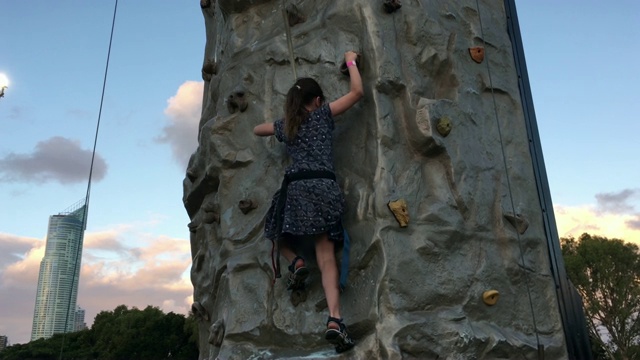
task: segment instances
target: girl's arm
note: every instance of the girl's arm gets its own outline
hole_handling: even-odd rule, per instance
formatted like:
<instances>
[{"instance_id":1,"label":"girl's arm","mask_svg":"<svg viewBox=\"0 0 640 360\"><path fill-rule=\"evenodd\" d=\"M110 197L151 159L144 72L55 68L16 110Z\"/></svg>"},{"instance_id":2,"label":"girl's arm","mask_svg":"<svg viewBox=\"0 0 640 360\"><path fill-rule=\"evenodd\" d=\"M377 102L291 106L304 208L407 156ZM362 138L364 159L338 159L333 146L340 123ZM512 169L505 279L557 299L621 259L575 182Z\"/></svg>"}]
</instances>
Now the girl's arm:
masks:
<instances>
[{"instance_id":1,"label":"girl's arm","mask_svg":"<svg viewBox=\"0 0 640 360\"><path fill-rule=\"evenodd\" d=\"M258 136L270 136L274 135L274 124L272 123L264 123L254 127L253 133Z\"/></svg>"},{"instance_id":2,"label":"girl's arm","mask_svg":"<svg viewBox=\"0 0 640 360\"><path fill-rule=\"evenodd\" d=\"M350 78L350 92L329 104L332 115L336 116L344 112L353 106L358 101L363 97L363 89L361 77L358 69L356 65L353 65L348 67ZM349 51L345 53L345 62L356 61L357 55L354 51Z\"/></svg>"}]
</instances>

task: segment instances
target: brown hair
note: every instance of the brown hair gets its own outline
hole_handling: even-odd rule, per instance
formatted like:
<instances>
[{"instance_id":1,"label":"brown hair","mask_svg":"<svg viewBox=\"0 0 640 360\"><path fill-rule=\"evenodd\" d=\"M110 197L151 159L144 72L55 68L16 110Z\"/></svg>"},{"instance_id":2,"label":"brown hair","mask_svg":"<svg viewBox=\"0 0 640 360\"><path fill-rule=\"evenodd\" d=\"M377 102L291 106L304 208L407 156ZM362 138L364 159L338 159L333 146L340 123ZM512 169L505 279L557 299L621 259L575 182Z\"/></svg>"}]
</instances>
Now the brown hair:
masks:
<instances>
[{"instance_id":1,"label":"brown hair","mask_svg":"<svg viewBox=\"0 0 640 360\"><path fill-rule=\"evenodd\" d=\"M315 98L320 97L321 101L324 101L324 96L321 88L317 82L311 78L299 78L289 90L287 94L284 111L285 113L285 134L288 140L291 141L296 137L299 126L303 123L307 116L308 112L305 106L311 103Z\"/></svg>"}]
</instances>

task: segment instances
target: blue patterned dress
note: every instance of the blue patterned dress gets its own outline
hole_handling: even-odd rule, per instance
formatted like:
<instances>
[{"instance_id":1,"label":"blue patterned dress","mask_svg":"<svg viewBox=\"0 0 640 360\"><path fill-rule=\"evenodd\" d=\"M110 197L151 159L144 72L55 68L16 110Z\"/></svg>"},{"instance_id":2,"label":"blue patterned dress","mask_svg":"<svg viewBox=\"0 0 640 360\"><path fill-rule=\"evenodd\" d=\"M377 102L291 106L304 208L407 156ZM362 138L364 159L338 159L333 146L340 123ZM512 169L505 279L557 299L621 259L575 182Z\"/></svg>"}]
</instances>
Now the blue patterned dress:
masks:
<instances>
[{"instance_id":1,"label":"blue patterned dress","mask_svg":"<svg viewBox=\"0 0 640 360\"><path fill-rule=\"evenodd\" d=\"M342 216L345 210L345 202L343 194L337 182L330 179L318 178L293 181L287 186L287 193L281 220L282 228L281 234L277 234L276 208L280 190L275 193L269 210L266 217L265 228L265 236L271 240L276 240L282 234L288 234L296 236L328 233L331 241L343 241ZM332 134L334 127L334 122L328 103L324 105L310 113L308 117L299 127L296 137L291 142L286 138L283 118L274 122L274 130L277 140L285 143L287 152L293 161L285 170L286 175L303 171L327 171L334 172L332 140Z\"/></svg>"}]
</instances>

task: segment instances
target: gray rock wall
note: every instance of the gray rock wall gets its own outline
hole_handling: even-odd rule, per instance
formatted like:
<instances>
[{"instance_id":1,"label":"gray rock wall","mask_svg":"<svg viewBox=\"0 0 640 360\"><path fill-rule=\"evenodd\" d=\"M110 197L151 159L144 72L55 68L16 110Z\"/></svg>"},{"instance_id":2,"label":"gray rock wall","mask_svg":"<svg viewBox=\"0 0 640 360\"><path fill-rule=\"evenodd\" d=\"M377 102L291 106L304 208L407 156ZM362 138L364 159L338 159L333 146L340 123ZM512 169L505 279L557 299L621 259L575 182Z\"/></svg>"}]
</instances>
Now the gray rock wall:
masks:
<instances>
[{"instance_id":1,"label":"gray rock wall","mask_svg":"<svg viewBox=\"0 0 640 360\"><path fill-rule=\"evenodd\" d=\"M445 1L405 0L394 13L384 9L398 1L342 0L201 0L207 34L203 72L205 87L198 148L191 159L184 182L184 204L192 221L189 225L193 258L194 312L199 318L201 359L294 359L298 358L409 359L510 359L537 358L540 343L548 360L567 357L530 154L503 1L449 0ZM355 350L338 357L323 338L327 313L318 270L313 267L309 291L289 296L282 279L272 286L271 243L262 236L263 222L272 194L279 188L286 159L283 145L272 138L256 138L251 131L256 124L281 118L285 93L294 81L282 5L288 8L297 75L317 78L330 101L349 90L348 78L339 71L346 49L362 53L361 69L365 92L364 100L338 118L335 138L337 175L348 202L345 224L352 239L349 285L342 295L342 313L357 344ZM387 204L403 198L407 204L409 226L401 227ZM473 60L469 48L484 48L485 58Z\"/></svg>"}]
</instances>

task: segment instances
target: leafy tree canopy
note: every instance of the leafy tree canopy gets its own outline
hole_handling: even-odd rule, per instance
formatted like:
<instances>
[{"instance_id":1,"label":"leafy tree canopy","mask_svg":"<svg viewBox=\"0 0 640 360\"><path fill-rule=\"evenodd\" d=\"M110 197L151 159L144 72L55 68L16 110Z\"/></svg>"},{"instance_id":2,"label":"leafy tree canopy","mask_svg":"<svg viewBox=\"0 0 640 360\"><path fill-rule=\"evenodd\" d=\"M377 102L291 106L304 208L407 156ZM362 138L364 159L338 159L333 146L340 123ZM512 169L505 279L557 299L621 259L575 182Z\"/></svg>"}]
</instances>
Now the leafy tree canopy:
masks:
<instances>
[{"instance_id":1,"label":"leafy tree canopy","mask_svg":"<svg viewBox=\"0 0 640 360\"><path fill-rule=\"evenodd\" d=\"M640 309L640 256L638 246L631 243L626 243L622 240L590 235L585 233L577 239L570 237L561 239L562 251L567 274L582 296L586 315L592 340L598 341L610 359L635 359L634 354L638 352L638 345L640 341L640 322L638 316Z\"/></svg>"},{"instance_id":2,"label":"leafy tree canopy","mask_svg":"<svg viewBox=\"0 0 640 360\"><path fill-rule=\"evenodd\" d=\"M0 360L59 359L62 351L62 358L79 360L88 359L193 359L198 357L198 350L195 341L193 319L172 312L165 314L157 307L147 306L143 311L134 307L130 309L121 304L112 311L102 311L95 317L93 326L89 329L73 333L63 334L57 334L48 339L41 339L24 344L12 345L0 353Z\"/></svg>"}]
</instances>

